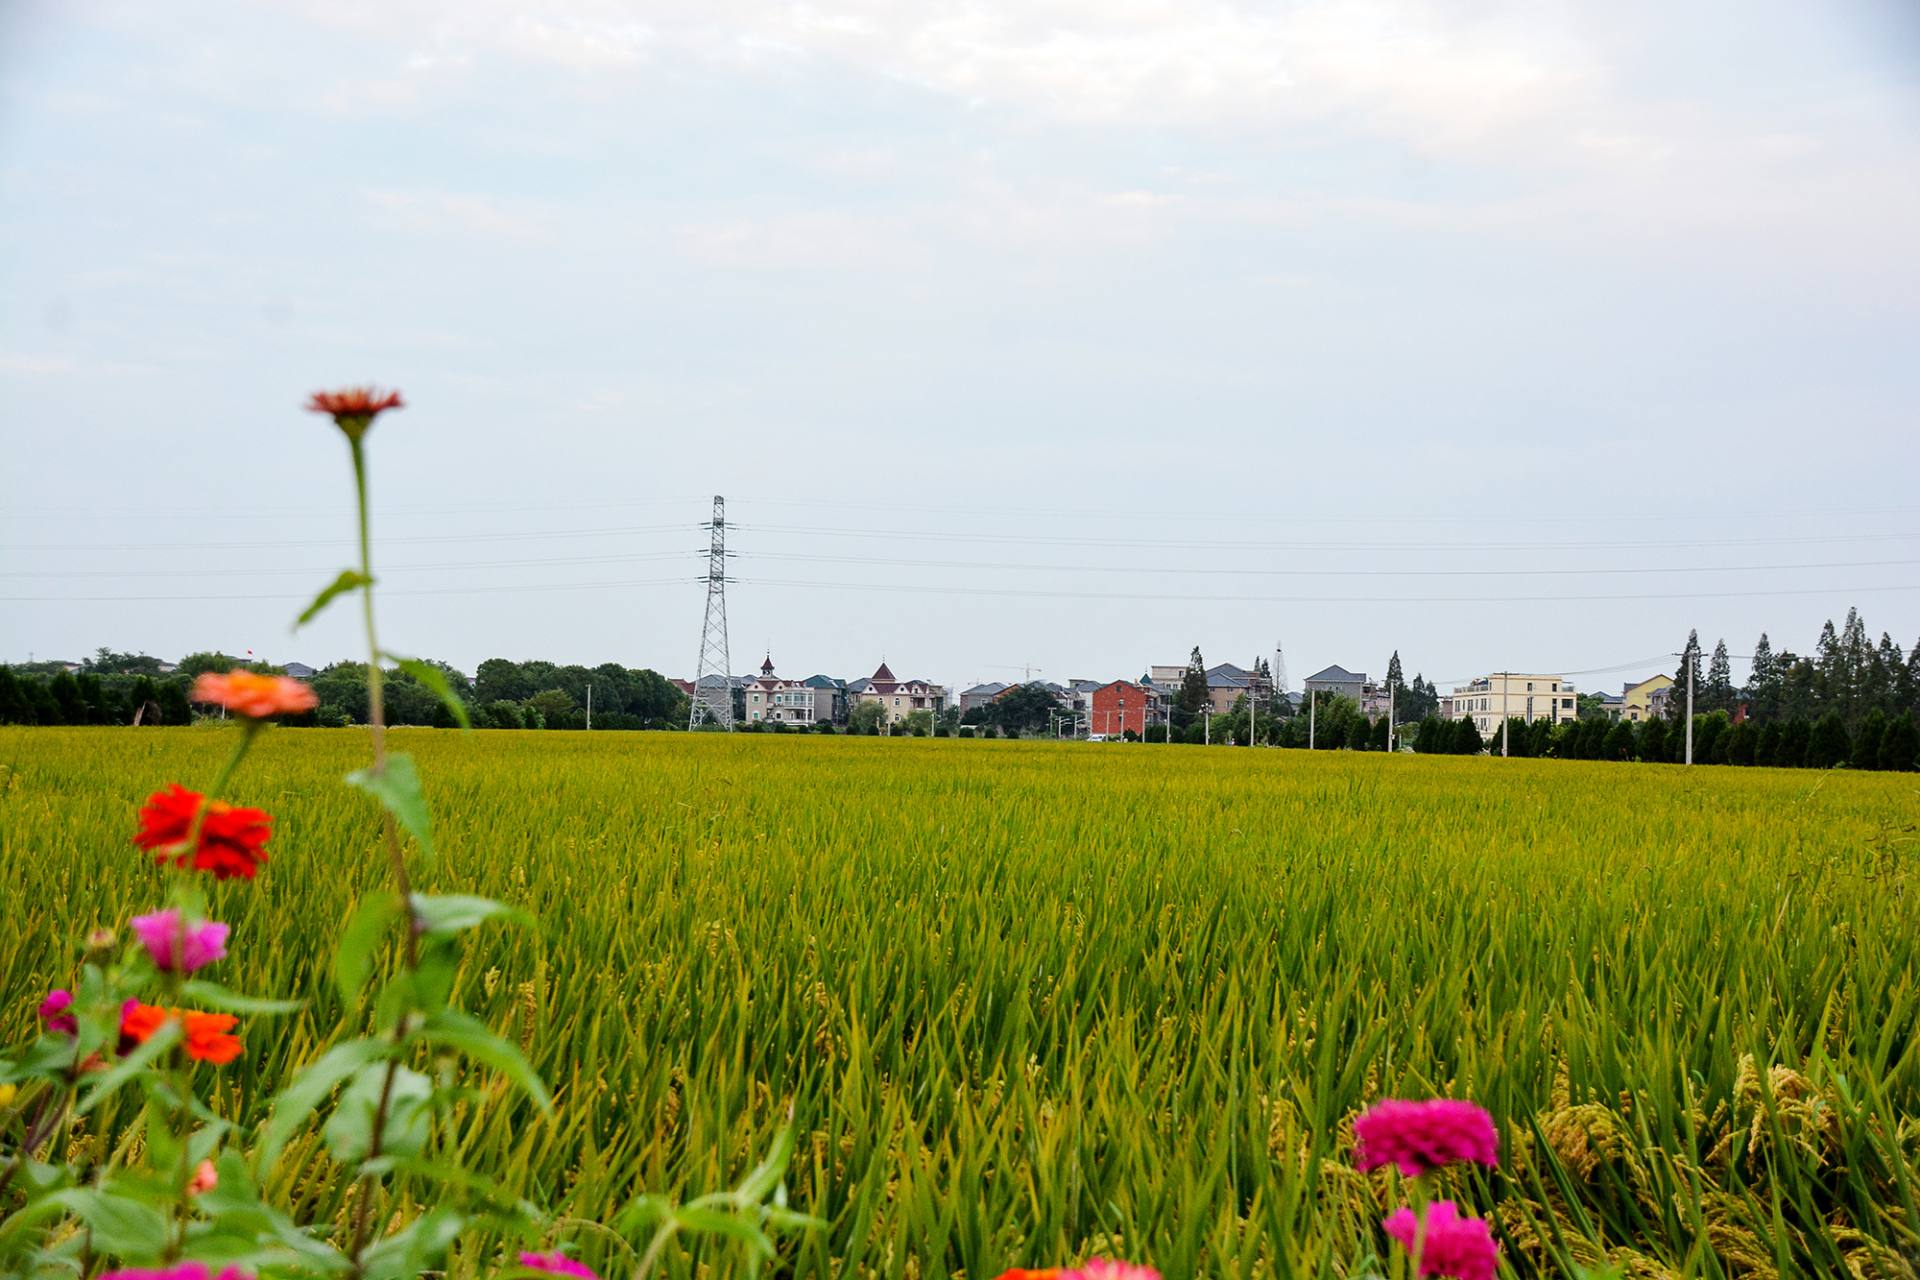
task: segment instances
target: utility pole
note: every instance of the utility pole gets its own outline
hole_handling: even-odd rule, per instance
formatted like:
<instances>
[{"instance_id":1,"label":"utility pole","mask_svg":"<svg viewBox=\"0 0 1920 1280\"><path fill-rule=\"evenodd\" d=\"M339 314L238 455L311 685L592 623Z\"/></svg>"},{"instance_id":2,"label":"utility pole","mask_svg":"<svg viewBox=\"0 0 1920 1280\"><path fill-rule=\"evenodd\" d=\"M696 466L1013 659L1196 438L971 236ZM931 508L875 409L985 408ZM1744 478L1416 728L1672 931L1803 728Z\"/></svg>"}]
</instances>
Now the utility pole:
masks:
<instances>
[{"instance_id":1,"label":"utility pole","mask_svg":"<svg viewBox=\"0 0 1920 1280\"><path fill-rule=\"evenodd\" d=\"M1687 669L1687 697L1685 743L1685 764L1691 766L1693 761L1694 702L1695 688L1695 671L1697 664L1697 648L1695 644L1690 643L1685 658Z\"/></svg>"},{"instance_id":2,"label":"utility pole","mask_svg":"<svg viewBox=\"0 0 1920 1280\"><path fill-rule=\"evenodd\" d=\"M586 727L587 731L591 731L592 711L592 686L590 682L586 685Z\"/></svg>"},{"instance_id":3,"label":"utility pole","mask_svg":"<svg viewBox=\"0 0 1920 1280\"><path fill-rule=\"evenodd\" d=\"M1510 718L1508 714L1508 694L1510 687L1510 672L1502 672L1502 694L1501 699L1502 721L1502 733L1501 742L1503 758L1507 758L1509 753L1509 726Z\"/></svg>"},{"instance_id":4,"label":"utility pole","mask_svg":"<svg viewBox=\"0 0 1920 1280\"><path fill-rule=\"evenodd\" d=\"M1317 690L1309 688L1310 717L1309 744L1309 751L1315 750L1315 741L1317 702Z\"/></svg>"},{"instance_id":5,"label":"utility pole","mask_svg":"<svg viewBox=\"0 0 1920 1280\"><path fill-rule=\"evenodd\" d=\"M1393 680L1388 680L1389 701L1387 715L1387 749L1390 754L1395 750L1394 685Z\"/></svg>"},{"instance_id":6,"label":"utility pole","mask_svg":"<svg viewBox=\"0 0 1920 1280\"><path fill-rule=\"evenodd\" d=\"M731 731L734 724L731 675L724 590L726 579L724 496L714 495L711 520L706 524L710 531L709 565L706 577L707 593L700 651L690 709L689 730L701 727L703 713L710 714L721 728Z\"/></svg>"}]
</instances>

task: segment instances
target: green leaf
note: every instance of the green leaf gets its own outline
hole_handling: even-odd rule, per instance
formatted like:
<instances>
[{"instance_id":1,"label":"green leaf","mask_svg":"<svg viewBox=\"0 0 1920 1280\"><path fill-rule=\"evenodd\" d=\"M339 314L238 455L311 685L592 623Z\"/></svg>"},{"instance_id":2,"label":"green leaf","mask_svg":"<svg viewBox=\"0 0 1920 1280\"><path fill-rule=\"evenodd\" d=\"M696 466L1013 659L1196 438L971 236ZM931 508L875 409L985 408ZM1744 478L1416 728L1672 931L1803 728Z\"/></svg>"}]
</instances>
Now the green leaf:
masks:
<instances>
[{"instance_id":1,"label":"green leaf","mask_svg":"<svg viewBox=\"0 0 1920 1280\"><path fill-rule=\"evenodd\" d=\"M382 890L369 895L357 907L342 934L334 956L333 973L336 987L344 1004L352 1005L363 988L372 968L377 943L396 917L401 913L402 901L398 893Z\"/></svg>"},{"instance_id":2,"label":"green leaf","mask_svg":"<svg viewBox=\"0 0 1920 1280\"><path fill-rule=\"evenodd\" d=\"M414 762L409 754L391 754L380 769L369 768L347 775L346 782L374 796L415 839L428 857L432 855L431 821Z\"/></svg>"},{"instance_id":3,"label":"green leaf","mask_svg":"<svg viewBox=\"0 0 1920 1280\"><path fill-rule=\"evenodd\" d=\"M195 1004L231 1013L267 1015L295 1012L303 1007L304 1002L296 1000L278 1000L246 996L209 981L195 979L184 982L181 988L182 995Z\"/></svg>"},{"instance_id":4,"label":"green leaf","mask_svg":"<svg viewBox=\"0 0 1920 1280\"><path fill-rule=\"evenodd\" d=\"M178 1018L169 1018L153 1035L115 1063L108 1071L94 1078L75 1108L76 1114L85 1114L135 1077L144 1073L153 1062L179 1042L184 1034Z\"/></svg>"},{"instance_id":5,"label":"green leaf","mask_svg":"<svg viewBox=\"0 0 1920 1280\"><path fill-rule=\"evenodd\" d=\"M450 686L443 671L430 663L390 652L383 655L436 695L448 709L462 729L471 729L468 708Z\"/></svg>"},{"instance_id":6,"label":"green leaf","mask_svg":"<svg viewBox=\"0 0 1920 1280\"><path fill-rule=\"evenodd\" d=\"M168 1231L166 1219L156 1208L126 1197L88 1188L70 1188L50 1194L48 1198L79 1218L92 1230L94 1247L97 1252L132 1259L157 1258L166 1247Z\"/></svg>"},{"instance_id":7,"label":"green leaf","mask_svg":"<svg viewBox=\"0 0 1920 1280\"><path fill-rule=\"evenodd\" d=\"M362 1038L338 1044L300 1073L289 1086L276 1097L272 1116L264 1127L257 1168L263 1171L271 1168L287 1142L337 1084L365 1066L386 1057L389 1046L382 1041Z\"/></svg>"},{"instance_id":8,"label":"green leaf","mask_svg":"<svg viewBox=\"0 0 1920 1280\"><path fill-rule=\"evenodd\" d=\"M747 1244L765 1256L772 1256L774 1250L771 1240L753 1224L734 1214L715 1209L688 1205L676 1209L671 1217L684 1230L702 1234L725 1236Z\"/></svg>"},{"instance_id":9,"label":"green leaf","mask_svg":"<svg viewBox=\"0 0 1920 1280\"><path fill-rule=\"evenodd\" d=\"M431 934L452 934L473 928L491 919L504 918L520 923L530 923L530 917L521 910L487 898L469 895L431 895L414 894L411 900L414 915L422 931Z\"/></svg>"},{"instance_id":10,"label":"green leaf","mask_svg":"<svg viewBox=\"0 0 1920 1280\"><path fill-rule=\"evenodd\" d=\"M337 597L355 590L373 585L373 579L355 570L348 569L343 571L319 593L309 606L300 614L294 625L295 630L309 622L320 613Z\"/></svg>"},{"instance_id":11,"label":"green leaf","mask_svg":"<svg viewBox=\"0 0 1920 1280\"><path fill-rule=\"evenodd\" d=\"M382 1130L382 1154L398 1158L417 1156L424 1148L430 1135L432 1083L427 1077L406 1067L390 1068L390 1064L374 1063L359 1070L344 1090L322 1133L335 1160L351 1166L370 1157L372 1132L384 1090L387 1098L387 1118ZM387 1083L389 1069L393 1071L391 1087Z\"/></svg>"},{"instance_id":12,"label":"green leaf","mask_svg":"<svg viewBox=\"0 0 1920 1280\"><path fill-rule=\"evenodd\" d=\"M795 1141L791 1124L783 1126L766 1158L745 1177L736 1190L738 1197L757 1204L765 1201L780 1183L791 1159Z\"/></svg>"},{"instance_id":13,"label":"green leaf","mask_svg":"<svg viewBox=\"0 0 1920 1280\"><path fill-rule=\"evenodd\" d=\"M434 1209L415 1219L397 1232L380 1240L365 1252L361 1260L361 1274L368 1280L410 1280L430 1268L459 1234L466 1221L463 1215L448 1209Z\"/></svg>"},{"instance_id":14,"label":"green leaf","mask_svg":"<svg viewBox=\"0 0 1920 1280\"><path fill-rule=\"evenodd\" d=\"M469 1015L455 1010L441 1010L427 1016L418 1035L425 1041L454 1050L475 1061L499 1071L528 1095L543 1112L551 1113L552 1103L549 1094L531 1065L516 1046L498 1036L483 1024Z\"/></svg>"}]
</instances>

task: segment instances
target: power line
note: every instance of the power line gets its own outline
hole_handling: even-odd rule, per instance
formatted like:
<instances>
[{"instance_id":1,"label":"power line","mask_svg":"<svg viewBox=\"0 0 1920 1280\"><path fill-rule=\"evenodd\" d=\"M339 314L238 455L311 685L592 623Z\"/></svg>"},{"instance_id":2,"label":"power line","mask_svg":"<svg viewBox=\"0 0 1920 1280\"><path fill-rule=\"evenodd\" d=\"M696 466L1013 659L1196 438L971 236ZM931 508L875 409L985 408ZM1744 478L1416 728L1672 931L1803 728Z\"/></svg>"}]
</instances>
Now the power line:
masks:
<instances>
[{"instance_id":1,"label":"power line","mask_svg":"<svg viewBox=\"0 0 1920 1280\"><path fill-rule=\"evenodd\" d=\"M1196 566L1104 565L920 559L889 557L812 555L771 552L727 552L728 556L773 561L1001 571L1299 577L1515 577L1807 571L1920 565L1920 558L1855 561L1803 562L1774 564L1482 569L1334 569ZM226 577L265 577L323 575L333 570L325 565L249 569L223 565L191 568L84 570L0 570L0 578L128 578L221 576ZM708 553L700 551L661 552L385 565L381 573L628 563L694 558Z\"/></svg>"},{"instance_id":2,"label":"power line","mask_svg":"<svg viewBox=\"0 0 1920 1280\"><path fill-rule=\"evenodd\" d=\"M917 530L750 524L736 523L734 527L765 533L810 536L1128 548L1160 548L1211 551L1247 550L1251 551L1524 552L1551 550L1620 550L1810 544L1917 540L1920 532L1728 539L1642 540L1601 542L1453 543L1432 542L1294 542L1194 541L1129 538L1094 538L1005 533L945 533Z\"/></svg>"},{"instance_id":3,"label":"power line","mask_svg":"<svg viewBox=\"0 0 1920 1280\"><path fill-rule=\"evenodd\" d=\"M329 566L238 569L227 566L210 566L195 569L172 568L120 570L0 570L0 578L70 578L237 577L322 576L337 571ZM693 558L705 552L680 551L636 554L533 558L529 559L386 565L379 570L381 576L396 572L432 571L647 562Z\"/></svg>"},{"instance_id":4,"label":"power line","mask_svg":"<svg viewBox=\"0 0 1920 1280\"><path fill-rule=\"evenodd\" d=\"M317 547L342 547L351 545L351 536L337 538L282 540L249 539L237 542L188 543L82 544L22 544L0 545L0 551L21 552L53 551L58 552L89 551L122 552L197 550L248 550L256 548ZM381 537L382 544L413 544L532 540L598 536L624 536L654 532L686 532L703 527L697 522L677 522L661 525L467 534L413 535Z\"/></svg>"},{"instance_id":5,"label":"power line","mask_svg":"<svg viewBox=\"0 0 1920 1280\"><path fill-rule=\"evenodd\" d=\"M383 589L380 596L424 596L589 590L705 582L704 578L677 576L654 579L520 585L495 584L466 587L397 589ZM308 601L313 593L284 593L268 594L240 593L185 595L168 593L156 595L26 596L0 596L0 602L86 602L119 603L178 601L246 603L262 601Z\"/></svg>"},{"instance_id":6,"label":"power line","mask_svg":"<svg viewBox=\"0 0 1920 1280\"><path fill-rule=\"evenodd\" d=\"M732 553L750 559L821 563L878 564L891 566L1009 571L1051 571L1085 573L1159 573L1232 576L1381 577L1434 577L1635 575L1663 573L1697 573L1760 572L1890 567L1920 565L1920 558L1860 561L1746 565L1650 566L1575 568L1451 569L1367 569L1245 568L1240 567L1049 564L1010 562L938 560L853 556L824 556L771 552Z\"/></svg>"},{"instance_id":7,"label":"power line","mask_svg":"<svg viewBox=\"0 0 1920 1280\"><path fill-rule=\"evenodd\" d=\"M1858 594L1920 590L1920 584L1725 591L1693 591L1658 593L1442 596L1280 596L1209 594L1168 595L1159 593L1100 592L1002 587L959 587L755 578L740 578L741 582L764 586L1010 597L1139 600L1184 603L1376 604L1537 603L1601 601L1618 602L1650 600Z\"/></svg>"}]
</instances>

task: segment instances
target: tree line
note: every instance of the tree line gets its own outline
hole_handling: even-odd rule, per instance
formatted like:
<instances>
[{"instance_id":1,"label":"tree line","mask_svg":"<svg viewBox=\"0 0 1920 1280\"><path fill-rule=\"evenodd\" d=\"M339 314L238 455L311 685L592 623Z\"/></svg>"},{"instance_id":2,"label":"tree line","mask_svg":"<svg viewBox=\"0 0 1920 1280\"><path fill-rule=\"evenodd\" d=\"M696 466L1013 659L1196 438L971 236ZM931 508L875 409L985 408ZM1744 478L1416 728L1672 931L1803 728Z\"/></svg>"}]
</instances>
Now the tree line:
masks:
<instances>
[{"instance_id":1,"label":"tree line","mask_svg":"<svg viewBox=\"0 0 1920 1280\"><path fill-rule=\"evenodd\" d=\"M430 661L465 705L474 728L585 728L590 687L593 725L596 729L684 729L688 713L688 696L659 672L607 663L592 668L541 661L517 662L495 658L482 663L472 678L449 664ZM239 668L284 675L284 668L209 652L190 654L168 673L159 659L101 648L74 672L58 662L0 666L0 723L54 725L97 724L175 725L189 723L196 715L187 697L193 679L205 672L224 672ZM320 701L314 711L288 719L290 724L341 727L367 721L366 664L342 660L319 670L308 681ZM453 727L454 717L435 692L403 670L391 669L384 677L385 715L389 724Z\"/></svg>"}]
</instances>

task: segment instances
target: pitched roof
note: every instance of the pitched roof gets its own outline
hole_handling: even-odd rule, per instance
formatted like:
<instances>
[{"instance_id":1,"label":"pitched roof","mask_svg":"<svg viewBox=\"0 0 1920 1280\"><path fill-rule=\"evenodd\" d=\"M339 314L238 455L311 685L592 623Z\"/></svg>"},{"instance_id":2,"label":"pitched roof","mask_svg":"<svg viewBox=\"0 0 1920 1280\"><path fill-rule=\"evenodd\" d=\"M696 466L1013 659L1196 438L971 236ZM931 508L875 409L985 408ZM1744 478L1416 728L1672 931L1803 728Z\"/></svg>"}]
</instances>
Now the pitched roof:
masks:
<instances>
[{"instance_id":1,"label":"pitched roof","mask_svg":"<svg viewBox=\"0 0 1920 1280\"><path fill-rule=\"evenodd\" d=\"M1229 662L1222 662L1206 669L1206 674L1210 677L1222 673L1244 678L1253 674L1249 670Z\"/></svg>"},{"instance_id":2,"label":"pitched roof","mask_svg":"<svg viewBox=\"0 0 1920 1280\"><path fill-rule=\"evenodd\" d=\"M1351 672L1337 665L1331 665L1312 676L1307 677L1308 682L1341 683L1364 682L1365 674Z\"/></svg>"},{"instance_id":3,"label":"pitched roof","mask_svg":"<svg viewBox=\"0 0 1920 1280\"><path fill-rule=\"evenodd\" d=\"M1210 670L1207 675L1208 688L1248 688L1248 674L1239 668L1223 669L1231 664L1224 665Z\"/></svg>"},{"instance_id":4,"label":"pitched roof","mask_svg":"<svg viewBox=\"0 0 1920 1280\"><path fill-rule=\"evenodd\" d=\"M812 688L844 688L844 682L832 677L821 674L816 674L805 679L801 683Z\"/></svg>"},{"instance_id":5,"label":"pitched roof","mask_svg":"<svg viewBox=\"0 0 1920 1280\"><path fill-rule=\"evenodd\" d=\"M884 660L873 674L871 680L875 682L893 682L897 679Z\"/></svg>"},{"instance_id":6,"label":"pitched roof","mask_svg":"<svg viewBox=\"0 0 1920 1280\"><path fill-rule=\"evenodd\" d=\"M1004 691L1010 686L1004 682L993 681L977 685L965 690L964 695L993 695Z\"/></svg>"}]
</instances>

